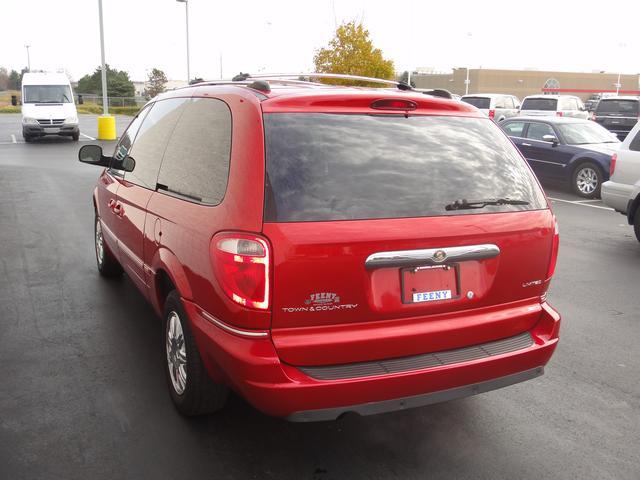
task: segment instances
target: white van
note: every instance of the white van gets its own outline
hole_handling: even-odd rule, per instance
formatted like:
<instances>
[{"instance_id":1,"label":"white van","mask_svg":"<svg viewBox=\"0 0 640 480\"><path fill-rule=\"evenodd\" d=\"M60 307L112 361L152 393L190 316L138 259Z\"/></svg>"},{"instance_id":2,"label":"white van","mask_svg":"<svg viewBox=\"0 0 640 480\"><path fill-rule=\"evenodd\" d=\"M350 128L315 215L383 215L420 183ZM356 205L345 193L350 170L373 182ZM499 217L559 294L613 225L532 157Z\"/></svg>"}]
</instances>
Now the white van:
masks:
<instances>
[{"instance_id":1,"label":"white van","mask_svg":"<svg viewBox=\"0 0 640 480\"><path fill-rule=\"evenodd\" d=\"M79 133L78 117L71 87L68 77L62 73L25 73L22 80L22 115L23 137L26 142L41 136L50 135L70 136L75 141L79 141Z\"/></svg>"}]
</instances>

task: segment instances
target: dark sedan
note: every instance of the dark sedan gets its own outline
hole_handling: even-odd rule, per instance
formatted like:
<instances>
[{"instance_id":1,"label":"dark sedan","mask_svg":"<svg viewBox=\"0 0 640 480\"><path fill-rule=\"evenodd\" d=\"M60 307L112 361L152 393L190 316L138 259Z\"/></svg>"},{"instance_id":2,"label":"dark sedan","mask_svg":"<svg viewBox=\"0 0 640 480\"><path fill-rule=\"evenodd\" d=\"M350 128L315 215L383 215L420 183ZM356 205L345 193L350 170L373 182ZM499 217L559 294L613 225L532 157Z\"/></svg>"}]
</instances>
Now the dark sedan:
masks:
<instances>
[{"instance_id":1,"label":"dark sedan","mask_svg":"<svg viewBox=\"0 0 640 480\"><path fill-rule=\"evenodd\" d=\"M612 156L619 147L620 141L606 129L591 121L573 118L553 117L517 117L498 124L510 137L540 179L559 180L567 181L575 193L586 198L599 198L602 183L609 179L609 169Z\"/></svg>"}]
</instances>

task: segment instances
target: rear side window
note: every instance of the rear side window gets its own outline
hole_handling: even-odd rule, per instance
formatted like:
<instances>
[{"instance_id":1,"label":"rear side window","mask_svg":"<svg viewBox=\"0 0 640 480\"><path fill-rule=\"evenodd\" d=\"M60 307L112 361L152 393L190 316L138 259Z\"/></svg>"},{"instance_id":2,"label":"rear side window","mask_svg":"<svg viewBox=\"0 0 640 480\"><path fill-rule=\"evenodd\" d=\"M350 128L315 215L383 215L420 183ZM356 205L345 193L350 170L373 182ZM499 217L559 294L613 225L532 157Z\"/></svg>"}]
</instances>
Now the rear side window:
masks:
<instances>
[{"instance_id":1,"label":"rear side window","mask_svg":"<svg viewBox=\"0 0 640 480\"><path fill-rule=\"evenodd\" d=\"M638 108L639 102L634 100L616 100L602 99L597 106L597 114L615 114L633 116L638 116L639 111Z\"/></svg>"},{"instance_id":2,"label":"rear side window","mask_svg":"<svg viewBox=\"0 0 640 480\"><path fill-rule=\"evenodd\" d=\"M502 126L505 132L510 136L519 137L523 137L523 132L525 124L524 122L518 122L511 122L507 124Z\"/></svg>"},{"instance_id":3,"label":"rear side window","mask_svg":"<svg viewBox=\"0 0 640 480\"><path fill-rule=\"evenodd\" d=\"M490 107L491 99L486 97L465 97L460 100L466 103L470 104L480 109L489 109Z\"/></svg>"},{"instance_id":4,"label":"rear side window","mask_svg":"<svg viewBox=\"0 0 640 480\"><path fill-rule=\"evenodd\" d=\"M361 115L273 113L264 115L267 169L267 182L265 196L265 221L278 222L321 221L436 216L529 210L546 208L545 199L532 174L509 140L490 119L426 116ZM478 200L505 197L527 201L529 205L504 205L475 210L446 211L444 206L458 199Z\"/></svg>"},{"instance_id":5,"label":"rear side window","mask_svg":"<svg viewBox=\"0 0 640 480\"><path fill-rule=\"evenodd\" d=\"M228 181L232 131L231 113L225 102L211 98L194 98L187 103L168 143L158 178L158 188L167 192L188 200L215 205L219 204L224 197Z\"/></svg>"},{"instance_id":6,"label":"rear side window","mask_svg":"<svg viewBox=\"0 0 640 480\"><path fill-rule=\"evenodd\" d=\"M640 129L636 134L632 141L630 142L629 146L629 150L634 151L640 151Z\"/></svg>"},{"instance_id":7,"label":"rear side window","mask_svg":"<svg viewBox=\"0 0 640 480\"><path fill-rule=\"evenodd\" d=\"M155 189L160 165L169 138L182 111L182 106L190 99L184 98L173 98L156 102L144 119L139 129L132 148L129 154L135 161L135 167L133 171L125 173L125 180L149 189Z\"/></svg>"},{"instance_id":8,"label":"rear side window","mask_svg":"<svg viewBox=\"0 0 640 480\"><path fill-rule=\"evenodd\" d=\"M544 141L543 136L546 135L551 135L555 136L555 133L553 129L550 125L542 123L529 123L526 137L533 140Z\"/></svg>"},{"instance_id":9,"label":"rear side window","mask_svg":"<svg viewBox=\"0 0 640 480\"><path fill-rule=\"evenodd\" d=\"M528 98L523 101L522 105L521 110L534 110L551 111L555 111L557 107L557 103L558 99L554 98Z\"/></svg>"}]
</instances>

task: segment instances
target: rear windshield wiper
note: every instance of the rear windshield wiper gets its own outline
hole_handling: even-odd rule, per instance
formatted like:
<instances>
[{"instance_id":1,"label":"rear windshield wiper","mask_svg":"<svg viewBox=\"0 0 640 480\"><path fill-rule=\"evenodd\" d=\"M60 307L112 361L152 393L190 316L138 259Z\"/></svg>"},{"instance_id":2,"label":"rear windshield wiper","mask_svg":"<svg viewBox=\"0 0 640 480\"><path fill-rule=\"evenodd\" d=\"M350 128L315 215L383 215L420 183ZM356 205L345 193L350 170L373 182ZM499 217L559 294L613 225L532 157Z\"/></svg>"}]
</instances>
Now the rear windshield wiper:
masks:
<instances>
[{"instance_id":1,"label":"rear windshield wiper","mask_svg":"<svg viewBox=\"0 0 640 480\"><path fill-rule=\"evenodd\" d=\"M465 199L459 199L445 206L445 210L449 211L453 210L472 209L476 209L483 208L490 205L528 205L530 202L522 200L518 200L507 198L492 198L494 199L489 199L469 201Z\"/></svg>"}]
</instances>

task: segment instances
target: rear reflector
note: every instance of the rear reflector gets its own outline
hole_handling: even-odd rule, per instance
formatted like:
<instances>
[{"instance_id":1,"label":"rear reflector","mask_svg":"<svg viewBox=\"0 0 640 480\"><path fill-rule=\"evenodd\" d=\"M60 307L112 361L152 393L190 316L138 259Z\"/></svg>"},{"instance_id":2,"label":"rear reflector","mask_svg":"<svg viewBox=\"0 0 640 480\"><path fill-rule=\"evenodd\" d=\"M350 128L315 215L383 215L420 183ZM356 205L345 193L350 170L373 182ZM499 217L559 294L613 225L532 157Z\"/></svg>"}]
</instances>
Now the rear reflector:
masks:
<instances>
[{"instance_id":1,"label":"rear reflector","mask_svg":"<svg viewBox=\"0 0 640 480\"><path fill-rule=\"evenodd\" d=\"M617 160L617 153L614 153L611 158L610 163L610 167L609 174L610 178L612 177L615 171Z\"/></svg>"},{"instance_id":2,"label":"rear reflector","mask_svg":"<svg viewBox=\"0 0 640 480\"><path fill-rule=\"evenodd\" d=\"M221 288L230 299L237 303L246 307L264 310L269 308L270 253L267 241L259 236L241 233L223 233L215 236L212 242L212 259L214 272Z\"/></svg>"},{"instance_id":3,"label":"rear reflector","mask_svg":"<svg viewBox=\"0 0 640 480\"><path fill-rule=\"evenodd\" d=\"M414 110L417 108L417 104L413 101L400 99L381 99L375 101L371 103L370 107L373 109L388 110L400 110L404 111L409 110Z\"/></svg>"}]
</instances>

